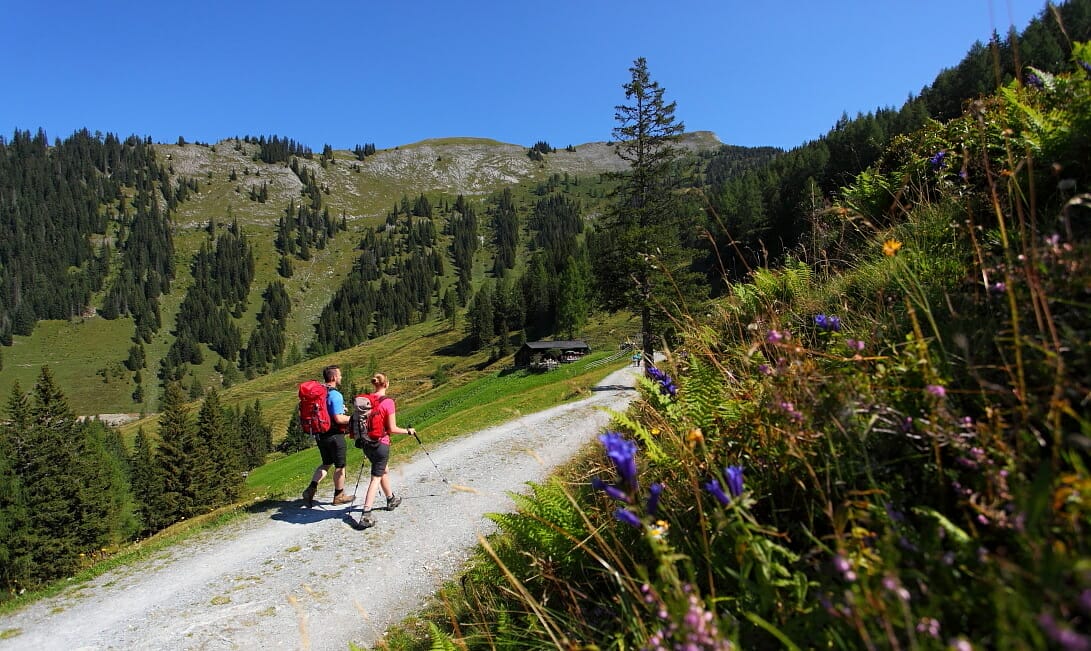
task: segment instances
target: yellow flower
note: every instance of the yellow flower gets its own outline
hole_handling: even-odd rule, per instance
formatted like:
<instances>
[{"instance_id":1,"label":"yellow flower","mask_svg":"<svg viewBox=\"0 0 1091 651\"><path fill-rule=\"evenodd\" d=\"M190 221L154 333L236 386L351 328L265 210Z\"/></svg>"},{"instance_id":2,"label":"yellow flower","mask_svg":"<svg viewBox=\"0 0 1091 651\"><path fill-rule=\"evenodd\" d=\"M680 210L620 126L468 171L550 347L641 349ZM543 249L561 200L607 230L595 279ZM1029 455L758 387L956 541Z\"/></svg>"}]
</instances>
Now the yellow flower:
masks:
<instances>
[{"instance_id":1,"label":"yellow flower","mask_svg":"<svg viewBox=\"0 0 1091 651\"><path fill-rule=\"evenodd\" d=\"M663 520L658 520L650 529L650 533L655 540L661 540L666 534L669 529L669 523Z\"/></svg>"},{"instance_id":2,"label":"yellow flower","mask_svg":"<svg viewBox=\"0 0 1091 651\"><path fill-rule=\"evenodd\" d=\"M689 431L687 437L687 441L692 444L693 443L698 443L703 442L703 435L702 431L698 428L694 428Z\"/></svg>"},{"instance_id":3,"label":"yellow flower","mask_svg":"<svg viewBox=\"0 0 1091 651\"><path fill-rule=\"evenodd\" d=\"M893 257L902 246L901 242L893 239L889 239L883 243L883 252L886 257Z\"/></svg>"},{"instance_id":4,"label":"yellow flower","mask_svg":"<svg viewBox=\"0 0 1091 651\"><path fill-rule=\"evenodd\" d=\"M650 432L652 436L658 436L660 433L660 429L658 428L651 428Z\"/></svg>"}]
</instances>

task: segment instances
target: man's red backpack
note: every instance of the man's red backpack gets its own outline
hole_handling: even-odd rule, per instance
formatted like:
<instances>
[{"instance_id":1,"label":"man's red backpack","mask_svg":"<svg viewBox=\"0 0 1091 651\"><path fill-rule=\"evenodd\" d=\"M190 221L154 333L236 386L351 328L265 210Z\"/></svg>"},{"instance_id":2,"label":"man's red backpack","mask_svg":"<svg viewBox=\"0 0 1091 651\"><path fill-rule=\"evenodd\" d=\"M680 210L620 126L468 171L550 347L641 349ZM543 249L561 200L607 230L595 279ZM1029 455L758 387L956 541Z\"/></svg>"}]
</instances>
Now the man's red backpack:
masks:
<instances>
[{"instance_id":1,"label":"man's red backpack","mask_svg":"<svg viewBox=\"0 0 1091 651\"><path fill-rule=\"evenodd\" d=\"M315 436L326 433L330 428L331 422L327 406L327 388L324 384L311 380L299 384L299 418L301 427L304 432Z\"/></svg>"},{"instance_id":2,"label":"man's red backpack","mask_svg":"<svg viewBox=\"0 0 1091 651\"><path fill-rule=\"evenodd\" d=\"M385 435L385 424L383 420L384 412L379 409L380 402L389 397L372 394L360 394L353 399L353 407L349 425L350 437L355 439L355 447L362 447L368 441L374 442L380 440Z\"/></svg>"}]
</instances>

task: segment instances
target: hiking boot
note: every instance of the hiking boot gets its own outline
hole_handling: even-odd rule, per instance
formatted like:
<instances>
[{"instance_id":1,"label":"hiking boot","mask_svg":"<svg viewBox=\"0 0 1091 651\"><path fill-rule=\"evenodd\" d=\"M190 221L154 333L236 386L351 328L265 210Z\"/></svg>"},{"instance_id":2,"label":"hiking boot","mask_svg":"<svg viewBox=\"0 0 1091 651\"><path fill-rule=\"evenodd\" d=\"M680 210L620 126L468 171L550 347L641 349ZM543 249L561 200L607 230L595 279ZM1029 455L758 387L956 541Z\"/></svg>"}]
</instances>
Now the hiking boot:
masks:
<instances>
[{"instance_id":1,"label":"hiking boot","mask_svg":"<svg viewBox=\"0 0 1091 651\"><path fill-rule=\"evenodd\" d=\"M386 506L386 510L391 511L398 507L402 501L402 497L395 495L393 495L387 499Z\"/></svg>"},{"instance_id":2,"label":"hiking boot","mask_svg":"<svg viewBox=\"0 0 1091 651\"><path fill-rule=\"evenodd\" d=\"M302 495L305 506L309 508L313 506L314 500L314 496L316 492L316 488L309 486L305 490Z\"/></svg>"},{"instance_id":3,"label":"hiking boot","mask_svg":"<svg viewBox=\"0 0 1091 651\"><path fill-rule=\"evenodd\" d=\"M359 519L356 523L355 527L360 530L369 528L375 525L375 520L371 516L370 511L366 511L361 514Z\"/></svg>"},{"instance_id":4,"label":"hiking boot","mask_svg":"<svg viewBox=\"0 0 1091 651\"><path fill-rule=\"evenodd\" d=\"M332 503L334 505L348 504L353 502L355 498L355 494L349 494L342 492L334 497Z\"/></svg>"}]
</instances>

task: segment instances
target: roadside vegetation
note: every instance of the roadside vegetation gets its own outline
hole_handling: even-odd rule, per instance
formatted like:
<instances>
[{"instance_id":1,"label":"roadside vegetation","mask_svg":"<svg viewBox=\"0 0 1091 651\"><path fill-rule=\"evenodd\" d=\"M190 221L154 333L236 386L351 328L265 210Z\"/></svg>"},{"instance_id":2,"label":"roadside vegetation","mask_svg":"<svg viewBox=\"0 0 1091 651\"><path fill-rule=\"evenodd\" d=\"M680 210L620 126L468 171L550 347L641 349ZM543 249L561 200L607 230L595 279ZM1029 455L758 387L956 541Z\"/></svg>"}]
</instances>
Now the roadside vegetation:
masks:
<instances>
[{"instance_id":1,"label":"roadside vegetation","mask_svg":"<svg viewBox=\"0 0 1091 651\"><path fill-rule=\"evenodd\" d=\"M856 177L811 224L815 239L779 268L757 268L708 309L679 321L680 338L658 370L642 382L642 399L605 434L596 453L519 499L520 514L494 516L501 532L484 541L476 562L441 593L432 614L406 624L391 647L445 649L552 648L724 649L728 648L1083 649L1091 647L1089 416L1091 196L1081 193L1091 180L1091 46L1078 44L1066 73L1054 75L1030 68L995 94L970 103L962 115L895 139L874 166Z\"/></svg>"}]
</instances>

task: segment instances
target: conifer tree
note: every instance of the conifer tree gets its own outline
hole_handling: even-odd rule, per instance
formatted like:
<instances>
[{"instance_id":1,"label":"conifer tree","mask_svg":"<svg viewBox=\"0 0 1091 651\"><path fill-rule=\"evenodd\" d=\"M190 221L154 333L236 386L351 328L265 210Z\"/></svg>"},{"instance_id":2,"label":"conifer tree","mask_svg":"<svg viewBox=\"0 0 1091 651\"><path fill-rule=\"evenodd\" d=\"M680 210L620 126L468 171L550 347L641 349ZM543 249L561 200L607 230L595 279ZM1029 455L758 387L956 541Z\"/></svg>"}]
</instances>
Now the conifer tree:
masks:
<instances>
[{"instance_id":1,"label":"conifer tree","mask_svg":"<svg viewBox=\"0 0 1091 651\"><path fill-rule=\"evenodd\" d=\"M252 405L246 407L241 417L239 427L242 440L242 447L246 470L263 465L266 455L272 450L271 439L271 427L264 422L260 402L256 399Z\"/></svg>"},{"instance_id":2,"label":"conifer tree","mask_svg":"<svg viewBox=\"0 0 1091 651\"><path fill-rule=\"evenodd\" d=\"M291 454L311 447L314 443L313 437L302 430L297 411L290 418L287 428L286 436L277 447L277 450L286 454Z\"/></svg>"},{"instance_id":3,"label":"conifer tree","mask_svg":"<svg viewBox=\"0 0 1091 651\"><path fill-rule=\"evenodd\" d=\"M616 106L614 136L617 154L631 166L629 172L622 177L612 210L605 216L591 240L600 300L607 309L630 309L640 314L645 360L653 360L657 340L669 323L663 310L682 311L686 297L696 293L695 277L687 269L689 262L680 244L686 221L673 191L678 183L677 164L681 156L672 143L685 126L674 118L676 103L664 101L664 89L651 79L645 58L640 57L630 69L631 81L623 86L628 104Z\"/></svg>"},{"instance_id":4,"label":"conifer tree","mask_svg":"<svg viewBox=\"0 0 1091 651\"><path fill-rule=\"evenodd\" d=\"M218 392L214 387L205 397L197 417L197 433L198 449L202 452L200 462L196 465L194 492L198 505L202 510L228 503L236 498L241 488L243 463L241 441L237 425L222 406Z\"/></svg>"},{"instance_id":5,"label":"conifer tree","mask_svg":"<svg viewBox=\"0 0 1091 651\"><path fill-rule=\"evenodd\" d=\"M156 460L155 451L142 426L135 435L133 451L130 457L131 486L136 504L136 512L141 524L141 531L147 534L160 530L169 524L161 510L163 483Z\"/></svg>"},{"instance_id":6,"label":"conifer tree","mask_svg":"<svg viewBox=\"0 0 1091 651\"><path fill-rule=\"evenodd\" d=\"M480 350L490 343L494 335L494 317L492 293L487 283L475 293L468 311L466 327L467 342L471 350Z\"/></svg>"},{"instance_id":7,"label":"conifer tree","mask_svg":"<svg viewBox=\"0 0 1091 651\"><path fill-rule=\"evenodd\" d=\"M103 528L106 543L115 544L129 540L140 529L132 489L128 454L119 431L96 419L78 425L78 433L83 434L82 450L79 457L84 477L81 483L84 493L82 500L88 519L95 518L94 526Z\"/></svg>"},{"instance_id":8,"label":"conifer tree","mask_svg":"<svg viewBox=\"0 0 1091 651\"><path fill-rule=\"evenodd\" d=\"M21 479L16 470L15 443L19 432L17 422L25 420L28 415L27 404L17 381L8 404L8 417L0 426L0 586L10 594L25 586L26 579L32 572L33 557L28 538L31 522ZM19 417L21 411L25 416Z\"/></svg>"},{"instance_id":9,"label":"conifer tree","mask_svg":"<svg viewBox=\"0 0 1091 651\"><path fill-rule=\"evenodd\" d=\"M161 403L161 412L159 420L159 446L155 457L158 474L162 484L158 509L165 522L172 523L198 512L193 491L196 447L196 438L186 405L186 397L179 383L170 381L165 388Z\"/></svg>"},{"instance_id":10,"label":"conifer tree","mask_svg":"<svg viewBox=\"0 0 1091 651\"><path fill-rule=\"evenodd\" d=\"M577 335L586 324L591 307L591 275L590 266L584 254L577 257L569 256L566 266L560 277L557 302L557 330L565 334L568 339L575 339Z\"/></svg>"},{"instance_id":11,"label":"conifer tree","mask_svg":"<svg viewBox=\"0 0 1091 651\"><path fill-rule=\"evenodd\" d=\"M27 512L34 514L27 535L27 546L33 556L34 564L30 580L39 581L66 575L77 567L81 553L93 551L122 537L118 504L124 501L123 493L126 488L120 485L109 454L88 427L77 422L49 367L43 367L35 386L28 410L22 402L13 405L13 423L26 419L20 449L15 453L16 470L23 488Z\"/></svg>"}]
</instances>

